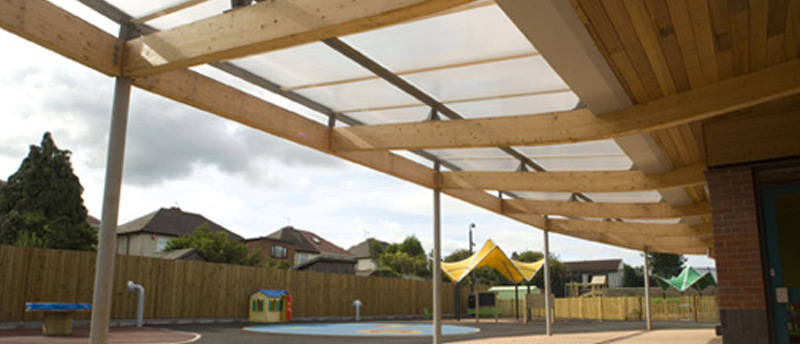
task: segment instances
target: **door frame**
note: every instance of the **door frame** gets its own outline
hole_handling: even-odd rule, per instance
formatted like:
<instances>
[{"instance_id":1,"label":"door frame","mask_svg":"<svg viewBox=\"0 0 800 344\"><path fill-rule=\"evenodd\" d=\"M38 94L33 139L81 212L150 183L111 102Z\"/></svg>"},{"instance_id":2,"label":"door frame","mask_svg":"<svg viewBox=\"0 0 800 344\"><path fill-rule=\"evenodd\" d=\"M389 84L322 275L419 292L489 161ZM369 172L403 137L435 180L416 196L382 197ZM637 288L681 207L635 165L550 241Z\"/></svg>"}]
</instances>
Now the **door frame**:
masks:
<instances>
[{"instance_id":1,"label":"door frame","mask_svg":"<svg viewBox=\"0 0 800 344\"><path fill-rule=\"evenodd\" d=\"M758 232L761 250L761 262L767 317L767 323L770 343L777 344L777 338L775 318L775 302L774 289L769 272L770 268L768 251L766 223L766 216L764 206L765 199L763 193L767 190L771 190L788 189L796 186L800 186L800 178L796 178L777 181L766 181L759 177L762 173L787 168L796 167L800 166L800 159L795 158L776 162L766 163L757 165L752 168L752 174L755 198L757 210Z\"/></svg>"}]
</instances>

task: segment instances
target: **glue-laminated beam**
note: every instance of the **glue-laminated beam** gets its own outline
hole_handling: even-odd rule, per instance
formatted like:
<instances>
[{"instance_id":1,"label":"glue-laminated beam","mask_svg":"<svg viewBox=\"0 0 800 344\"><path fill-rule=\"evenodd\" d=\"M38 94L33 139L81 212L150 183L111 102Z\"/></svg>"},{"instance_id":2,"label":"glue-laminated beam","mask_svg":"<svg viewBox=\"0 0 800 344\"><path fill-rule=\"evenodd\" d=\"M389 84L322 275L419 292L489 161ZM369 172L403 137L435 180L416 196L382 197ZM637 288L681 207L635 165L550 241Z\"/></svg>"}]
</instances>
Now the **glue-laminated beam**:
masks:
<instances>
[{"instance_id":1,"label":"glue-laminated beam","mask_svg":"<svg viewBox=\"0 0 800 344\"><path fill-rule=\"evenodd\" d=\"M503 190L514 191L560 192L590 192L605 193L645 191L694 186L705 184L704 172L706 167L701 164L679 168L665 173L645 176L639 171L591 171L569 172L511 172L489 171L466 171L442 172L440 183L442 190L457 189Z\"/></svg>"},{"instance_id":2,"label":"glue-laminated beam","mask_svg":"<svg viewBox=\"0 0 800 344\"><path fill-rule=\"evenodd\" d=\"M472 0L285 0L281 1L265 1L249 6L242 7L211 17L164 31L153 33L127 42L127 56L124 73L134 77L145 76L207 63L228 60L318 41L322 39L356 33L399 23L446 10L467 3Z\"/></svg>"},{"instance_id":3,"label":"glue-laminated beam","mask_svg":"<svg viewBox=\"0 0 800 344\"><path fill-rule=\"evenodd\" d=\"M681 218L695 216L702 216L710 214L709 202L705 202L683 206L672 206L666 202L654 203L612 203L565 201L553 201L511 199L503 201L506 212L521 213L529 213L541 215L555 215L575 217L603 218L638 219Z\"/></svg>"}]
</instances>

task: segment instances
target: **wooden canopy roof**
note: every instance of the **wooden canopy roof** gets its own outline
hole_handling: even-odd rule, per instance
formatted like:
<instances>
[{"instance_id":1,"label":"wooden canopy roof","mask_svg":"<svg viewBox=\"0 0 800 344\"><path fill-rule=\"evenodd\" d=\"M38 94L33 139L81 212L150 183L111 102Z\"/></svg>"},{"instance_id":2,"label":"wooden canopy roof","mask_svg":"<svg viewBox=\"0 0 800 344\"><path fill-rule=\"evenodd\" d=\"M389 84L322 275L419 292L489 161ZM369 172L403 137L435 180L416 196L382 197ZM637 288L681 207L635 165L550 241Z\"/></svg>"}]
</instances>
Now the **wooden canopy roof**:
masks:
<instances>
[{"instance_id":1,"label":"wooden canopy roof","mask_svg":"<svg viewBox=\"0 0 800 344\"><path fill-rule=\"evenodd\" d=\"M633 249L693 254L707 254L713 245L705 180L704 137L697 123L725 114L788 99L800 93L800 4L785 1L657 0L649 1L595 0L555 1L384 0L268 1L225 11L161 30L149 25L159 18L189 10L205 1L186 1L164 8L145 9L148 14L137 18L102 0L81 1L124 26L128 40L118 39L70 13L43 0L13 0L0 3L0 27L105 74L133 78L134 86L306 146L428 188L437 188L455 198L533 226L571 236ZM406 70L389 69L336 37L497 6L536 49L505 56ZM542 57L569 88L461 99L441 99L408 81L406 75ZM359 77L286 87L266 78L264 72L235 63L236 59L320 41L370 73ZM429 121L366 123L349 114L363 109L344 110L343 105L314 100L302 94L304 89L379 79L389 83L414 102L409 104L374 104L374 108L397 109L416 106L430 109ZM613 139L633 163L631 170L548 170L525 153L524 147L587 143ZM467 117L456 111L453 104L534 96L572 91L582 102L575 108L543 114L532 107L528 113L499 116L489 113ZM187 68L207 63L244 81L291 99L329 118L327 124L273 104L256 95ZM467 169L447 158L444 150L490 148L516 162L519 168L502 170ZM592 193L644 192L658 192L661 202L597 202ZM526 192L565 193L569 199L525 198Z\"/></svg>"}]
</instances>

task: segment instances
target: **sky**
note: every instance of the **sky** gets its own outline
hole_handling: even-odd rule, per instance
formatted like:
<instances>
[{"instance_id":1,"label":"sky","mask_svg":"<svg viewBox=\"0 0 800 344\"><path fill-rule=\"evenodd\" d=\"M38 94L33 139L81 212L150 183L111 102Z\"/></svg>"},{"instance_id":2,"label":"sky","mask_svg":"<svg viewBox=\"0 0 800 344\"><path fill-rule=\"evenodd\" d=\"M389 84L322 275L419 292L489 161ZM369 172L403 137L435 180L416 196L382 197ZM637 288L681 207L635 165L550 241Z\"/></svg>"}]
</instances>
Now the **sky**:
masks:
<instances>
[{"instance_id":1,"label":"sky","mask_svg":"<svg viewBox=\"0 0 800 344\"><path fill-rule=\"evenodd\" d=\"M286 225L311 231L346 249L370 237L390 242L398 242L411 235L418 237L427 251L432 249L433 213L432 191L238 124L150 93L134 88L131 97L119 219L121 224L161 208L177 206L184 211L200 214L246 238L268 235ZM39 143L44 132L50 131L59 148L71 150L73 167L84 188L83 198L89 213L99 218L101 213L104 174L114 80L1 29L0 45L6 53L0 55L0 124L0 179L5 180L17 170L30 145ZM490 238L506 252L543 249L543 231L442 195L442 250L444 255L467 246L468 226L475 223L474 237L478 246ZM622 258L627 264L638 266L643 264L640 252L563 236L551 233L549 249L563 261ZM118 26L74 1L54 1L114 35ZM263 90L252 88L250 92L295 111L309 112ZM706 257L689 255L689 264L698 267L714 267L714 261Z\"/></svg>"}]
</instances>

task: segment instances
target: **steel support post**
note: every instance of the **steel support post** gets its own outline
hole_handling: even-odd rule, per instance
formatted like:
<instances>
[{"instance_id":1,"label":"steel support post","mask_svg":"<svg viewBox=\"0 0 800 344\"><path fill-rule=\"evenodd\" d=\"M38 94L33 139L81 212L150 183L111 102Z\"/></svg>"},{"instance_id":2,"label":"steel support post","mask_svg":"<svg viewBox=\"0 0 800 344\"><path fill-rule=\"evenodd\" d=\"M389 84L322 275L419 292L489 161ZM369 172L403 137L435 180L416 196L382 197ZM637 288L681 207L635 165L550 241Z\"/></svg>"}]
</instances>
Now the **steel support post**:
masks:
<instances>
[{"instance_id":1,"label":"steel support post","mask_svg":"<svg viewBox=\"0 0 800 344\"><path fill-rule=\"evenodd\" d=\"M132 79L127 77L116 77L115 85L107 155L102 214L98 245L90 333L90 344L106 344L107 340L110 316L114 262L116 251L116 230L118 222L118 218L128 116ZM129 39L133 31L131 25L122 25L119 37L123 40Z\"/></svg>"},{"instance_id":2,"label":"steel support post","mask_svg":"<svg viewBox=\"0 0 800 344\"><path fill-rule=\"evenodd\" d=\"M552 306L550 303L551 288L550 269L549 267L550 263L549 240L549 233L548 229L544 229L544 274L545 296L545 304L546 312L545 310L546 324L546 332L547 336L552 336Z\"/></svg>"},{"instance_id":3,"label":"steel support post","mask_svg":"<svg viewBox=\"0 0 800 344\"><path fill-rule=\"evenodd\" d=\"M433 344L442 344L442 318L441 295L441 199L441 193L440 189L436 188L433 194L434 211L433 256L433 273L432 271L433 286ZM435 167L437 178L439 173L440 167L438 163L435 163Z\"/></svg>"},{"instance_id":4,"label":"steel support post","mask_svg":"<svg viewBox=\"0 0 800 344\"><path fill-rule=\"evenodd\" d=\"M647 331L652 330L651 307L650 286L650 282L649 275L650 277L649 268L648 250L649 249L645 248L644 253L644 276L645 298L646 326Z\"/></svg>"}]
</instances>

